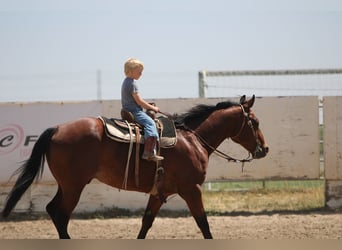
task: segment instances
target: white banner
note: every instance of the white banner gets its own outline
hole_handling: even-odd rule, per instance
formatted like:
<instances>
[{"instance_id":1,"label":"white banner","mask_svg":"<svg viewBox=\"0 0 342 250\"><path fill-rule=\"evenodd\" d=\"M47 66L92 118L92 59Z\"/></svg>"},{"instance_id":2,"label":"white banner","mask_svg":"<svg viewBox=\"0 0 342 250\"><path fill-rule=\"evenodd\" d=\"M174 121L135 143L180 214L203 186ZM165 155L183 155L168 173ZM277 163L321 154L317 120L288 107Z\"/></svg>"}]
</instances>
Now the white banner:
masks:
<instances>
[{"instance_id":1,"label":"white banner","mask_svg":"<svg viewBox=\"0 0 342 250\"><path fill-rule=\"evenodd\" d=\"M52 127L65 122L87 116L100 116L102 111L102 106L100 102L94 101L95 102L73 103L39 103L17 104L0 104L0 183L7 184L13 173L30 155L34 144L45 129ZM45 166L42 181L50 181L54 180L47 166ZM12 178L11 181L15 181L16 178Z\"/></svg>"},{"instance_id":2,"label":"white banner","mask_svg":"<svg viewBox=\"0 0 342 250\"><path fill-rule=\"evenodd\" d=\"M315 179L319 178L320 169L318 103L318 97L268 97L257 99L253 108L261 123L261 128L270 147L270 152L267 157L245 164L244 172L241 172L241 164L230 163L214 155L210 159L206 180L229 179L241 180L246 179ZM104 115L108 117L119 117L121 104L119 100L98 102L98 101L79 103L43 103L21 104L0 104L0 183L6 184L13 172L20 166L20 162L26 160L29 156L33 146L41 133L47 128L55 125L86 116L95 116ZM163 111L168 113L183 112L199 103L215 104L222 99L164 99L155 101ZM221 150L237 158L243 158L247 156L246 152L240 145L227 141L220 146ZM42 181L53 181L46 166Z\"/></svg>"}]
</instances>

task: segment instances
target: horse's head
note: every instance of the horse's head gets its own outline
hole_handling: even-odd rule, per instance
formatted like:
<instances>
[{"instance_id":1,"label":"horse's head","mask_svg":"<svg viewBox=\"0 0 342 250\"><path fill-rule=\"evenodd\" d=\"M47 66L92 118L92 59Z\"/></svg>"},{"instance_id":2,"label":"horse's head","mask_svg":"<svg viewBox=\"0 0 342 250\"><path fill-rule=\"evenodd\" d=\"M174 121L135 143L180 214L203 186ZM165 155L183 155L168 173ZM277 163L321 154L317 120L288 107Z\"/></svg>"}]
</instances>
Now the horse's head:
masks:
<instances>
[{"instance_id":1,"label":"horse's head","mask_svg":"<svg viewBox=\"0 0 342 250\"><path fill-rule=\"evenodd\" d=\"M266 143L264 136L260 128L258 119L255 115L251 108L253 105L255 100L255 96L248 100L247 101L245 95L240 98L240 103L242 114L242 119L241 126L239 129L237 134L231 138L233 141L241 145L251 153L254 159L257 159L265 157L269 150L269 148Z\"/></svg>"}]
</instances>

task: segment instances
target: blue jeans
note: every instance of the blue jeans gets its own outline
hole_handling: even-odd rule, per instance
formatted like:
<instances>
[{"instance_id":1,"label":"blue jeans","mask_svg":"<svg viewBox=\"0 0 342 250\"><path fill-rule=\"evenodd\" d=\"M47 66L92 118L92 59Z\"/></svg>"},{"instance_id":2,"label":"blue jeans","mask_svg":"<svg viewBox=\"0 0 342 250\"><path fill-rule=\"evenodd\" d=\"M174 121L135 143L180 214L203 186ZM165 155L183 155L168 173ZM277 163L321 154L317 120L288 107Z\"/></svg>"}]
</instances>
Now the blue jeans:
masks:
<instances>
[{"instance_id":1,"label":"blue jeans","mask_svg":"<svg viewBox=\"0 0 342 250\"><path fill-rule=\"evenodd\" d=\"M159 137L155 122L154 120L143 111L136 111L131 113L133 114L133 115L136 122L137 122L144 127L144 139L146 139L149 137L155 137L157 140L158 142L159 138Z\"/></svg>"}]
</instances>

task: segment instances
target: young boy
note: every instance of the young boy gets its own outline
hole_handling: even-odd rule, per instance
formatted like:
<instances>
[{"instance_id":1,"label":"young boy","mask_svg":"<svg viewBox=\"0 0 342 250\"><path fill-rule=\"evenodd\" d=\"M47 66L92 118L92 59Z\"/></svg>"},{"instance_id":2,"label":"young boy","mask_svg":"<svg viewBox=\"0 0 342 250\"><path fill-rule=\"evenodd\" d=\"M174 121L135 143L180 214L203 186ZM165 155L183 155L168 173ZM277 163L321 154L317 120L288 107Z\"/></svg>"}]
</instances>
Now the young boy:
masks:
<instances>
[{"instance_id":1,"label":"young boy","mask_svg":"<svg viewBox=\"0 0 342 250\"><path fill-rule=\"evenodd\" d=\"M145 138L144 152L142 156L143 159L151 161L157 161L165 159L160 156L156 155L156 142L159 141L159 137L157 129L154 120L143 111L143 108L152 110L156 112L156 113L160 111L158 107L152 105L147 102L140 96L136 82L141 76L144 68L143 63L136 59L130 58L125 62L124 69L126 77L122 83L121 92L121 101L123 109L132 113L136 122L143 126L144 130L144 140Z\"/></svg>"}]
</instances>

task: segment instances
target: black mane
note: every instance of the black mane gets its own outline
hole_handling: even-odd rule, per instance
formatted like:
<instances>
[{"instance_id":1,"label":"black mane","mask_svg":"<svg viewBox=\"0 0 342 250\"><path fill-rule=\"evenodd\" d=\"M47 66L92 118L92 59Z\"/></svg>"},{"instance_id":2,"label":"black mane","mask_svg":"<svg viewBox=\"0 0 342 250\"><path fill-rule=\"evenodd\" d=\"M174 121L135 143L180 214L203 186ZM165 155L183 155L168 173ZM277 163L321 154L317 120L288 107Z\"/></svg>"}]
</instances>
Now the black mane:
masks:
<instances>
[{"instance_id":1,"label":"black mane","mask_svg":"<svg viewBox=\"0 0 342 250\"><path fill-rule=\"evenodd\" d=\"M188 125L190 121L191 122L201 122L205 120L210 114L217 110L229 108L235 106L239 106L239 104L235 102L230 101L226 101L224 102L220 102L215 105L211 105L201 104L195 106L185 113L179 115L177 114L174 115L173 118L175 122L176 126Z\"/></svg>"}]
</instances>

